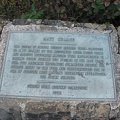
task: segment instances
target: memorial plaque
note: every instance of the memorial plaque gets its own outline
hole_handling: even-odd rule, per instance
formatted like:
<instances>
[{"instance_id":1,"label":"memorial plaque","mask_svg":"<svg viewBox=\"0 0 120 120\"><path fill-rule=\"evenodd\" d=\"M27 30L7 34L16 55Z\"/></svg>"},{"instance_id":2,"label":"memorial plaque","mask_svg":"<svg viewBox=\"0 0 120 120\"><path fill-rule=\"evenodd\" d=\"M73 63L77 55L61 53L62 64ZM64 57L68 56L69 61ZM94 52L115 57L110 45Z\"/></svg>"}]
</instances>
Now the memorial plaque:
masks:
<instances>
[{"instance_id":1,"label":"memorial plaque","mask_svg":"<svg viewBox=\"0 0 120 120\"><path fill-rule=\"evenodd\" d=\"M11 31L9 34L8 41L6 47L3 67L1 75L1 83L0 87L1 91L0 93L2 96L21 97L38 98L43 99L41 98L52 99L72 99L77 100L81 99L88 100L115 100L116 96L115 82L114 77L114 72L110 40L109 34L102 34L92 33L88 34L84 33L70 33L48 32L29 32L23 31L19 32Z\"/></svg>"}]
</instances>

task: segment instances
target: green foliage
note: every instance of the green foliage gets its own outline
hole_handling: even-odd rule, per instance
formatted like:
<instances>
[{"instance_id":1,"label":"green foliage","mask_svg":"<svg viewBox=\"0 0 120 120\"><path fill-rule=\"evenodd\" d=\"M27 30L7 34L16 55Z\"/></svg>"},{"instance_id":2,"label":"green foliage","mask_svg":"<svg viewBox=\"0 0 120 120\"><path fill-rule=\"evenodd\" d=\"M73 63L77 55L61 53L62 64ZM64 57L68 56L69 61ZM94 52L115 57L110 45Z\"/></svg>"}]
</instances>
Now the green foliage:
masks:
<instances>
[{"instance_id":1,"label":"green foliage","mask_svg":"<svg viewBox=\"0 0 120 120\"><path fill-rule=\"evenodd\" d=\"M117 18L120 19L120 0L56 0L56 2L54 2L50 0L0 0L0 17L2 17L8 19L17 19L21 18L28 19L26 18L35 19L40 19L38 18L47 19L54 19L67 20L81 22L87 22L106 23L112 23L113 19L115 21ZM120 20L118 20L119 23L120 25Z\"/></svg>"},{"instance_id":2,"label":"green foliage","mask_svg":"<svg viewBox=\"0 0 120 120\"><path fill-rule=\"evenodd\" d=\"M79 2L77 1L72 0L75 2L73 3L76 3L78 10L78 11L82 11L81 12L80 16L83 17L84 15L84 17L89 19L90 20L94 19L97 22L104 22L114 19L119 16L120 16L120 0L79 0Z\"/></svg>"},{"instance_id":3,"label":"green foliage","mask_svg":"<svg viewBox=\"0 0 120 120\"><path fill-rule=\"evenodd\" d=\"M28 12L22 14L21 18L24 19L28 19L26 18L33 19L37 19L41 17L43 15L44 11L45 10L41 10L37 12L35 8L34 4L32 4L32 9Z\"/></svg>"},{"instance_id":4,"label":"green foliage","mask_svg":"<svg viewBox=\"0 0 120 120\"><path fill-rule=\"evenodd\" d=\"M16 19L23 18L27 19L28 18L34 19L41 18L44 13L44 11L45 10L41 9L41 2L38 2L38 0L0 0L0 17L2 16L3 18L10 19Z\"/></svg>"}]
</instances>

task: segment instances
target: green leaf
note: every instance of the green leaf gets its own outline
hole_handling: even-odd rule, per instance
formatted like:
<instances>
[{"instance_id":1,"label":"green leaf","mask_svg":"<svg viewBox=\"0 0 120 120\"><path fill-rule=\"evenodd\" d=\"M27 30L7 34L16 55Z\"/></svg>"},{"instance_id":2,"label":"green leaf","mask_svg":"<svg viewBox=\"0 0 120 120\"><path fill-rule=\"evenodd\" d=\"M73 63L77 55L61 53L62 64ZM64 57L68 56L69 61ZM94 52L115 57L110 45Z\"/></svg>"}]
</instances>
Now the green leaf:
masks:
<instances>
[{"instance_id":1,"label":"green leaf","mask_svg":"<svg viewBox=\"0 0 120 120\"><path fill-rule=\"evenodd\" d=\"M98 9L96 8L92 11L94 11L94 13L98 13Z\"/></svg>"},{"instance_id":2,"label":"green leaf","mask_svg":"<svg viewBox=\"0 0 120 120\"><path fill-rule=\"evenodd\" d=\"M36 10L34 4L32 4L32 12L36 13Z\"/></svg>"},{"instance_id":3,"label":"green leaf","mask_svg":"<svg viewBox=\"0 0 120 120\"><path fill-rule=\"evenodd\" d=\"M117 7L120 12L120 2L117 6Z\"/></svg>"},{"instance_id":4,"label":"green leaf","mask_svg":"<svg viewBox=\"0 0 120 120\"><path fill-rule=\"evenodd\" d=\"M34 19L37 19L41 17L41 15L43 15L44 10L39 10L41 11L37 12L38 13L34 15Z\"/></svg>"},{"instance_id":5,"label":"green leaf","mask_svg":"<svg viewBox=\"0 0 120 120\"><path fill-rule=\"evenodd\" d=\"M120 12L117 12L115 13L114 14L115 17L120 15Z\"/></svg>"},{"instance_id":6,"label":"green leaf","mask_svg":"<svg viewBox=\"0 0 120 120\"><path fill-rule=\"evenodd\" d=\"M105 6L101 4L99 6L100 9L105 9Z\"/></svg>"},{"instance_id":7,"label":"green leaf","mask_svg":"<svg viewBox=\"0 0 120 120\"><path fill-rule=\"evenodd\" d=\"M93 0L98 4L100 4L102 1L103 0Z\"/></svg>"},{"instance_id":8,"label":"green leaf","mask_svg":"<svg viewBox=\"0 0 120 120\"><path fill-rule=\"evenodd\" d=\"M25 18L25 14L24 13L21 15L21 19L24 19Z\"/></svg>"}]
</instances>

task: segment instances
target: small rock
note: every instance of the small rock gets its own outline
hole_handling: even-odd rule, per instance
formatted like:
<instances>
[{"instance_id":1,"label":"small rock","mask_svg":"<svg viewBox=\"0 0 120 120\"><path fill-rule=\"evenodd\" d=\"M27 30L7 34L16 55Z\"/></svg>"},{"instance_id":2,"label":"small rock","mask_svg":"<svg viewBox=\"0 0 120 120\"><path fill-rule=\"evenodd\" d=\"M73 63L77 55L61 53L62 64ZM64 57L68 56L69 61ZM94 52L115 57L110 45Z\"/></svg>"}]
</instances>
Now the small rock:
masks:
<instances>
[{"instance_id":1,"label":"small rock","mask_svg":"<svg viewBox=\"0 0 120 120\"><path fill-rule=\"evenodd\" d=\"M26 19L15 19L12 24L15 25L24 25L26 21Z\"/></svg>"},{"instance_id":2,"label":"small rock","mask_svg":"<svg viewBox=\"0 0 120 120\"><path fill-rule=\"evenodd\" d=\"M31 22L32 20L31 19L27 19L27 22Z\"/></svg>"},{"instance_id":3,"label":"small rock","mask_svg":"<svg viewBox=\"0 0 120 120\"><path fill-rule=\"evenodd\" d=\"M97 28L97 25L95 24L89 23L85 23L84 26L88 28L95 29Z\"/></svg>"},{"instance_id":4,"label":"small rock","mask_svg":"<svg viewBox=\"0 0 120 120\"><path fill-rule=\"evenodd\" d=\"M42 20L37 20L36 23L37 25L42 23Z\"/></svg>"},{"instance_id":5,"label":"small rock","mask_svg":"<svg viewBox=\"0 0 120 120\"><path fill-rule=\"evenodd\" d=\"M74 26L74 24L71 24L71 28L75 27Z\"/></svg>"},{"instance_id":6,"label":"small rock","mask_svg":"<svg viewBox=\"0 0 120 120\"><path fill-rule=\"evenodd\" d=\"M102 31L106 29L106 25L104 24L100 26L97 28L99 31Z\"/></svg>"}]
</instances>

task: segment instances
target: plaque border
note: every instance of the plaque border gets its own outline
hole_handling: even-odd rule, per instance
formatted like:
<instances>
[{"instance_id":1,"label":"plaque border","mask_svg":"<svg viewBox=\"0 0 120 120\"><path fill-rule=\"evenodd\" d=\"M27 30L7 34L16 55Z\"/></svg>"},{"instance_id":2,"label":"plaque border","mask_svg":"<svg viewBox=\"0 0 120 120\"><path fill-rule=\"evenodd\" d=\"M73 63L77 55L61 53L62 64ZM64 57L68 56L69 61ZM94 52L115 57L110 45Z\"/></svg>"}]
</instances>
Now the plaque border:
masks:
<instances>
[{"instance_id":1,"label":"plaque border","mask_svg":"<svg viewBox=\"0 0 120 120\"><path fill-rule=\"evenodd\" d=\"M117 100L116 93L116 87L115 83L116 85L115 79L114 64L114 60L113 62L114 53L112 56L112 51L111 46L112 48L111 41L110 33L105 33L107 34L101 33L95 33L96 34L100 35L104 35L108 36L108 39L107 39L109 47L110 57L111 62L112 62L111 66L112 70L111 68L112 72L111 70L112 74L113 84L114 98L73 98L65 97L67 98L63 97L50 97L34 96L28 96L12 95L0 95L0 97L5 97L18 98L22 98L26 99L28 98L35 99L46 100L48 97L48 100L72 100L76 101L77 100L82 100L87 101L85 100L89 101L87 100L96 101L115 101ZM1 77L0 88L0 92L2 88L3 74L5 66L7 53L8 48L10 39L8 38L10 38L10 34L13 33L31 33L29 32L34 33L38 33L42 34L43 33L58 34L71 34L71 33L73 34L73 32L71 32L65 31L65 33L61 32L58 31L58 32L51 31L51 32L36 31L24 30L19 31L11 30L8 32L7 42L5 46L5 50L4 57L3 65L2 67L1 74L0 79ZM85 35L94 35L94 33L84 33L86 32L79 33L81 32L75 32L74 34Z\"/></svg>"}]
</instances>

